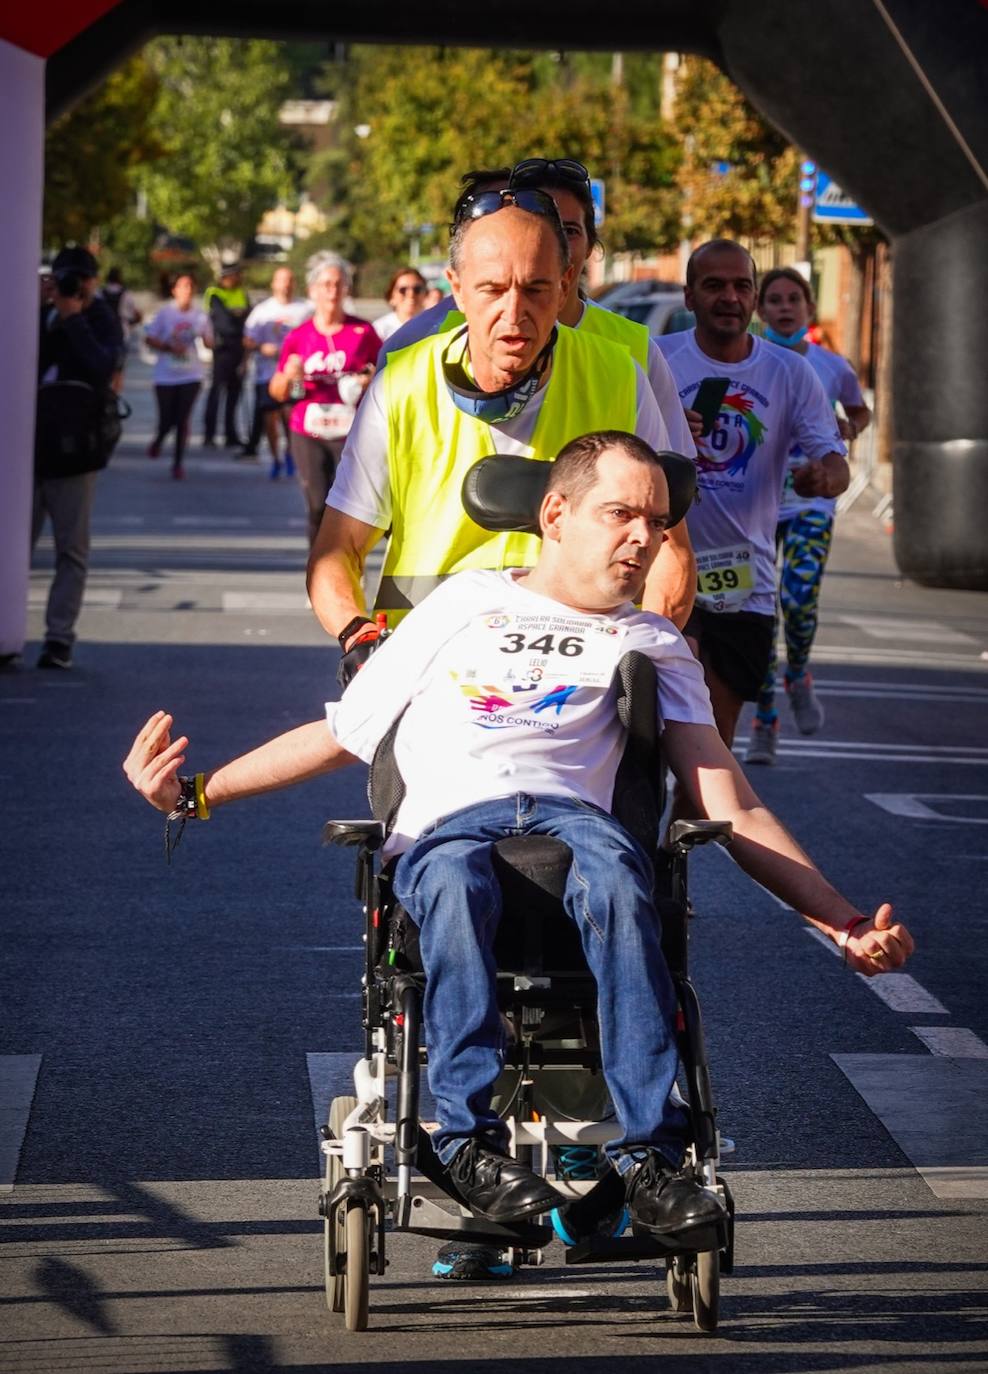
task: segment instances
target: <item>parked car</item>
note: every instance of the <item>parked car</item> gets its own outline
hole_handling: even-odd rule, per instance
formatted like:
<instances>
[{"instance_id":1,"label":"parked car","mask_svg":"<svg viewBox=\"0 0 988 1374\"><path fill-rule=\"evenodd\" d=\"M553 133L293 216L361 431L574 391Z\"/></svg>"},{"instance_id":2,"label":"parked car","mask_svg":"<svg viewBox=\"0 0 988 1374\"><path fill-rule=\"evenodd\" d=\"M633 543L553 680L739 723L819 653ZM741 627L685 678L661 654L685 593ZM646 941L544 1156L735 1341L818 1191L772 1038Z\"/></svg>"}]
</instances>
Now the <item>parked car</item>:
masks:
<instances>
[{"instance_id":1,"label":"parked car","mask_svg":"<svg viewBox=\"0 0 988 1374\"><path fill-rule=\"evenodd\" d=\"M633 296L614 301L609 299L606 303L607 308L616 313L646 326L650 335L654 337L664 334L683 331L694 327L695 318L691 312L684 308L682 289L670 290L666 289L645 295Z\"/></svg>"},{"instance_id":2,"label":"parked car","mask_svg":"<svg viewBox=\"0 0 988 1374\"><path fill-rule=\"evenodd\" d=\"M617 302L661 292L672 291L682 291L682 286L676 283L655 278L648 278L622 282L614 282L606 284L592 293L594 301L612 310Z\"/></svg>"}]
</instances>

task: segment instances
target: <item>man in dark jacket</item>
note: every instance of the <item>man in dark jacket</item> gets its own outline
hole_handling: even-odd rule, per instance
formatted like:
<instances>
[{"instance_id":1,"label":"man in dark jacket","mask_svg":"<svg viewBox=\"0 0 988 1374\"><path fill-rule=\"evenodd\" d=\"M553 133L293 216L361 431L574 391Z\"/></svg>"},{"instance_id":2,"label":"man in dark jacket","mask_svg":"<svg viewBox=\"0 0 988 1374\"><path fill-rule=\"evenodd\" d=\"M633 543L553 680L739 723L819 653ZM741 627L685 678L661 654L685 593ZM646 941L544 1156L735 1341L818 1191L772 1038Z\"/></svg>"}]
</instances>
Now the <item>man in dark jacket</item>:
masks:
<instances>
[{"instance_id":1,"label":"man in dark jacket","mask_svg":"<svg viewBox=\"0 0 988 1374\"><path fill-rule=\"evenodd\" d=\"M218 415L220 392L225 391L226 398L224 419L225 445L229 448L244 448L244 441L238 437L236 412L242 388L245 353L243 338L244 325L250 308L249 298L242 284L239 264L226 264L220 270L219 284L209 287L205 293L203 304L210 317L214 337L212 382L206 401L203 446L213 447Z\"/></svg>"},{"instance_id":2,"label":"man in dark jacket","mask_svg":"<svg viewBox=\"0 0 988 1374\"><path fill-rule=\"evenodd\" d=\"M54 260L49 298L43 305L39 349L39 429L36 447L32 537L32 549L48 516L52 524L56 552L55 571L46 608L46 637L37 665L42 668L70 669L76 622L82 602L88 569L90 515L97 474L109 456L95 445L86 453L68 428L74 395L51 387L52 383L84 384L77 396L88 401L91 414L97 414L113 375L121 366L123 343L121 327L109 306L97 296L98 267L94 256L83 247L64 248ZM64 434L58 429L61 415L67 428ZM47 407L47 423L40 423Z\"/></svg>"}]
</instances>

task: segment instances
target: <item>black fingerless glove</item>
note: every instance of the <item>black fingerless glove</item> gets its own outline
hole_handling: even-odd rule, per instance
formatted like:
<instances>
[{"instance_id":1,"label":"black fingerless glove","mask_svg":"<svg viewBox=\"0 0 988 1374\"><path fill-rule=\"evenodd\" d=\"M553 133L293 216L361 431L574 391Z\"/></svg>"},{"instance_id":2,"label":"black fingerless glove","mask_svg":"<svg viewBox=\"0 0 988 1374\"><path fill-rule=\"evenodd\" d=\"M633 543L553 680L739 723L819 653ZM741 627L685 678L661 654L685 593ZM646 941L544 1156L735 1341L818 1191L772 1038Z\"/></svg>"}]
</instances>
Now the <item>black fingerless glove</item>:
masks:
<instances>
[{"instance_id":1,"label":"black fingerless glove","mask_svg":"<svg viewBox=\"0 0 988 1374\"><path fill-rule=\"evenodd\" d=\"M341 689L345 689L357 673L381 644L381 637L377 629L368 631L349 651L343 654L337 669L337 681Z\"/></svg>"}]
</instances>

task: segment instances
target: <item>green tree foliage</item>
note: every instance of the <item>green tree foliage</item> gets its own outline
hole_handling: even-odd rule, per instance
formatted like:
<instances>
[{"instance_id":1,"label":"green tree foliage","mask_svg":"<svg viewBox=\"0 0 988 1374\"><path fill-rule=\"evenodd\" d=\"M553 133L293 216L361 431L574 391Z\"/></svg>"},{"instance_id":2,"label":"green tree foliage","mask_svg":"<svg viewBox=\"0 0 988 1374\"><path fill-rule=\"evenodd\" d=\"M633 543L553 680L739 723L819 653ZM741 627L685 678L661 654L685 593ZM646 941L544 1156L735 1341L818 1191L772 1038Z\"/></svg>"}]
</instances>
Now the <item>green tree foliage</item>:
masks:
<instances>
[{"instance_id":1,"label":"green tree foliage","mask_svg":"<svg viewBox=\"0 0 988 1374\"><path fill-rule=\"evenodd\" d=\"M135 168L160 156L161 149L152 114L158 79L143 55L136 56L110 75L100 87L50 126L46 136L45 162L44 241L53 246L69 241L85 243L100 239L101 229L123 213L133 198L131 179Z\"/></svg>"},{"instance_id":2,"label":"green tree foliage","mask_svg":"<svg viewBox=\"0 0 988 1374\"><path fill-rule=\"evenodd\" d=\"M730 79L708 60L689 56L681 69L677 86L675 120L684 153L679 178L683 194L683 210L689 232L699 238L722 236L791 241L796 211L798 180L798 154L782 135L765 122ZM719 164L727 164L726 169L717 170Z\"/></svg>"},{"instance_id":3,"label":"green tree foliage","mask_svg":"<svg viewBox=\"0 0 988 1374\"><path fill-rule=\"evenodd\" d=\"M291 69L278 44L264 40L197 38L193 42L171 37L156 40L144 51L159 84L153 119L164 146L164 154L142 168L138 182L146 193L151 216L174 232L195 239L214 268L223 249L239 254L264 211L291 194L296 154L293 139L278 123L278 109L291 91Z\"/></svg>"},{"instance_id":4,"label":"green tree foliage","mask_svg":"<svg viewBox=\"0 0 988 1374\"><path fill-rule=\"evenodd\" d=\"M574 62L549 55L463 49L354 47L344 61L327 67L326 92L338 101L339 143L312 166L309 184L331 222L326 238L357 261L369 258L399 260L406 256L411 226L432 225L421 235L423 251L445 252L448 216L464 171L512 164L524 156L575 156L607 182L606 242L612 250L660 248L674 242L678 231L678 198L674 184L679 153L673 138L659 126L654 113L642 113L638 91L610 85L610 59L592 55Z\"/></svg>"}]
</instances>

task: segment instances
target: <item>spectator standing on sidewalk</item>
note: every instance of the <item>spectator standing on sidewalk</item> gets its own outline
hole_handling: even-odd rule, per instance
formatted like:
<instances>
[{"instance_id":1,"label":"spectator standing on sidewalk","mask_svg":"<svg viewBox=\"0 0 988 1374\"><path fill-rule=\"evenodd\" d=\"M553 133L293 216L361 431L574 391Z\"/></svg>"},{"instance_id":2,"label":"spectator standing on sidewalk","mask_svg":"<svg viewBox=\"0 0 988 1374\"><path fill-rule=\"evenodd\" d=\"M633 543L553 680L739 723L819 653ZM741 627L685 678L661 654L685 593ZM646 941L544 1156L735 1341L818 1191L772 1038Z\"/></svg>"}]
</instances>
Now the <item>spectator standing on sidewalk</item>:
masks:
<instances>
[{"instance_id":1,"label":"spectator standing on sidewalk","mask_svg":"<svg viewBox=\"0 0 988 1374\"><path fill-rule=\"evenodd\" d=\"M31 548L35 547L47 517L51 519L55 548L55 573L47 600L45 641L38 660L39 669L71 669L76 624L86 584L90 541L90 517L97 475L108 459L109 449L103 441L100 423L112 379L122 363L123 341L120 325L109 306L97 295L98 267L93 254L81 247L62 248L52 264L52 281L45 289L39 346L39 385Z\"/></svg>"},{"instance_id":2,"label":"spectator standing on sidewalk","mask_svg":"<svg viewBox=\"0 0 988 1374\"><path fill-rule=\"evenodd\" d=\"M794 489L794 478L808 458L797 441L789 451L776 532L776 545L781 557L779 600L786 647L785 689L797 728L804 735L814 735L822 727L824 716L808 666L817 627L819 596L832 538L836 499L821 495L802 497ZM804 356L819 379L833 408L839 403L845 415L836 419L843 441L850 444L869 423L872 415L863 398L858 378L849 362L838 354L809 341L808 334L815 309L811 288L801 274L791 267L768 271L760 283L757 310L764 324L764 335L770 342ZM770 765L775 762L779 715L775 705L777 657L774 641L771 660L758 697L745 762Z\"/></svg>"},{"instance_id":3,"label":"spectator standing on sidewalk","mask_svg":"<svg viewBox=\"0 0 988 1374\"><path fill-rule=\"evenodd\" d=\"M171 287L172 301L161 307L147 328L146 343L156 354L153 377L158 413L157 431L148 450L148 457L157 458L167 434L174 429L175 439L172 473L173 479L182 479L184 475L183 459L188 440L191 414L201 387L205 369L197 350L197 339L212 347L213 336L209 317L194 303L195 283L190 273L179 273Z\"/></svg>"},{"instance_id":4,"label":"spectator standing on sidewalk","mask_svg":"<svg viewBox=\"0 0 988 1374\"><path fill-rule=\"evenodd\" d=\"M315 314L285 338L276 371L268 387L276 403L293 402L290 419L291 451L307 504L310 545L314 540L356 408L374 372L380 341L370 322L345 313L344 304L353 284L351 264L334 252L315 253L307 265L307 283Z\"/></svg>"},{"instance_id":5,"label":"spectator standing on sidewalk","mask_svg":"<svg viewBox=\"0 0 988 1374\"><path fill-rule=\"evenodd\" d=\"M282 471L281 446L285 442L285 469L288 476L294 474L294 464L287 446L288 432L285 408L270 395L269 384L276 370L283 343L288 334L312 315L314 308L312 301L295 297L295 275L289 267L277 267L271 279L271 296L254 307L247 319L244 330L244 342L247 352L254 355L255 398L252 428L244 456L252 457L257 454L262 435L266 435L272 458L271 478L276 479Z\"/></svg>"},{"instance_id":6,"label":"spectator standing on sidewalk","mask_svg":"<svg viewBox=\"0 0 988 1374\"><path fill-rule=\"evenodd\" d=\"M226 447L240 449L245 446L237 431L237 410L242 388L245 352L243 338L244 327L250 308L248 295L242 285L240 264L230 263L221 267L218 284L210 286L204 294L203 306L209 316L214 339L212 380L205 408L203 447L214 447L221 392L225 393L224 430Z\"/></svg>"}]
</instances>

